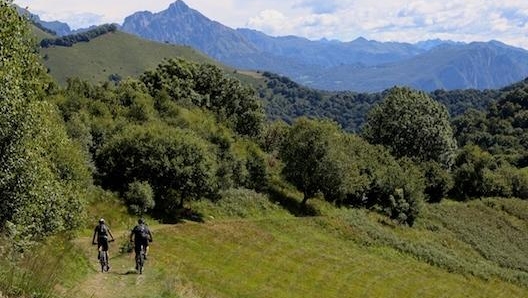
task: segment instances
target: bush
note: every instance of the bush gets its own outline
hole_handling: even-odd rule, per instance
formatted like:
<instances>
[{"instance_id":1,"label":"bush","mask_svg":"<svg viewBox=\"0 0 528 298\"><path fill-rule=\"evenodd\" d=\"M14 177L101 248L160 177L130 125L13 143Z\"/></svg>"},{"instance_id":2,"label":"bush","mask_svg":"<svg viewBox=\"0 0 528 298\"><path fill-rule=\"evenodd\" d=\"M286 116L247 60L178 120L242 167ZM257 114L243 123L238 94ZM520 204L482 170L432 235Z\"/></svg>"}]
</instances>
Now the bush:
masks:
<instances>
[{"instance_id":1,"label":"bush","mask_svg":"<svg viewBox=\"0 0 528 298\"><path fill-rule=\"evenodd\" d=\"M128 190L124 195L125 203L134 214L140 215L154 208L155 204L153 191L149 183L144 181L140 182L138 181L134 181L128 185Z\"/></svg>"},{"instance_id":2,"label":"bush","mask_svg":"<svg viewBox=\"0 0 528 298\"><path fill-rule=\"evenodd\" d=\"M528 199L528 168L521 168L523 169L518 169L515 173L512 178L512 186L513 196L523 199Z\"/></svg>"},{"instance_id":3,"label":"bush","mask_svg":"<svg viewBox=\"0 0 528 298\"><path fill-rule=\"evenodd\" d=\"M431 161L420 164L420 167L423 173L425 180L425 188L424 192L426 201L433 203L437 203L441 201L449 192L454 185L453 178L448 171L439 164L435 162Z\"/></svg>"}]
</instances>

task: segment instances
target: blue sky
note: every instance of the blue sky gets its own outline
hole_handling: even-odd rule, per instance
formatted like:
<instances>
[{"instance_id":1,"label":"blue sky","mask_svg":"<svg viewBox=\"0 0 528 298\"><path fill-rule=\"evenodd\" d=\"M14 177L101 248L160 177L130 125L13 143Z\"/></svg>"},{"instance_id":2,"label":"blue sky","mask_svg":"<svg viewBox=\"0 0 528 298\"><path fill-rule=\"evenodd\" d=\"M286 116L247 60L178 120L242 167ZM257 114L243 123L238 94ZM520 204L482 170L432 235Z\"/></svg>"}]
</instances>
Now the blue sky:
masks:
<instances>
[{"instance_id":1,"label":"blue sky","mask_svg":"<svg viewBox=\"0 0 528 298\"><path fill-rule=\"evenodd\" d=\"M327 38L348 41L361 37L382 41L393 41L412 42L436 38L470 42L496 40L528 49L528 0L504 0L500 1L482 0L338 0L183 0L188 6L199 11L207 17L233 28L252 28L273 36L294 35L315 39ZM111 22L122 23L123 19L134 12L146 10L156 12L166 9L174 0L36 0L14 0L16 4L25 7L38 14L45 20L59 20L67 23L74 28Z\"/></svg>"}]
</instances>

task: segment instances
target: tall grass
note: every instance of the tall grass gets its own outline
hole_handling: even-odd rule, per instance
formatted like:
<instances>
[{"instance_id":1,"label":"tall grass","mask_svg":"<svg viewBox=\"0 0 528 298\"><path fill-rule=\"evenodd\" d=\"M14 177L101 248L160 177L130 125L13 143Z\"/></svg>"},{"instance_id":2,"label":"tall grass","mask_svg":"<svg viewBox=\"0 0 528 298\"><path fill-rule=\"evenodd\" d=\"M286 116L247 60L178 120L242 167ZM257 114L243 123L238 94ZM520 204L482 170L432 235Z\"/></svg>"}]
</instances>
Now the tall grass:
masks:
<instances>
[{"instance_id":1,"label":"tall grass","mask_svg":"<svg viewBox=\"0 0 528 298\"><path fill-rule=\"evenodd\" d=\"M88 272L86 259L82 253L70 242L61 237L52 237L47 243L32 247L30 251L18 254L19 253L8 252L16 258L3 258L0 262L0 293L8 297L31 297L40 298L55 297L66 293L66 289L71 287Z\"/></svg>"},{"instance_id":2,"label":"tall grass","mask_svg":"<svg viewBox=\"0 0 528 298\"><path fill-rule=\"evenodd\" d=\"M291 215L276 203L271 202L266 195L247 189L231 189L221 192L221 199L216 202L206 201L192 202L192 209L202 214L207 214L206 219L240 219L244 218L248 219L277 218L291 217Z\"/></svg>"},{"instance_id":3,"label":"tall grass","mask_svg":"<svg viewBox=\"0 0 528 298\"><path fill-rule=\"evenodd\" d=\"M387 246L420 260L448 271L469 276L474 276L487 280L497 278L524 286L528 286L528 273L526 252L528 248L528 223L516 220L506 214L488 206L483 202L478 201L470 203L447 203L436 205L429 205L421 218L413 228L395 225L385 218L362 210L349 210L338 212L334 215L334 219L326 223L331 226L328 231L339 231L342 237L349 238L360 244L368 247L375 246Z\"/></svg>"}]
</instances>

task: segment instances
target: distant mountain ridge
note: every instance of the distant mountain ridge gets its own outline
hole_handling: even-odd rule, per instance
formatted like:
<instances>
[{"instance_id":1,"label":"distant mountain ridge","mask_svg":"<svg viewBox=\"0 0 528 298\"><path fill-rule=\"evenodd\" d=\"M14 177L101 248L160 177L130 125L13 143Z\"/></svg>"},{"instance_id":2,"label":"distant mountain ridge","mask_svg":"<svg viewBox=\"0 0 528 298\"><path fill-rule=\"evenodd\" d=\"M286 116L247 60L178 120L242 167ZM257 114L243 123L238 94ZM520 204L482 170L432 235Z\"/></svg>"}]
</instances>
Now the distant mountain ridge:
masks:
<instances>
[{"instance_id":1,"label":"distant mountain ridge","mask_svg":"<svg viewBox=\"0 0 528 298\"><path fill-rule=\"evenodd\" d=\"M438 40L430 40L417 43L381 42L358 38L349 42L326 40L315 41L295 36L272 37L258 31L244 28L234 29L212 20L178 0L170 5L166 10L155 13L144 11L135 13L127 17L122 25L121 30L150 40L190 46L221 62L236 68L267 71L286 76L301 84L314 88L328 90L351 90L361 92L374 92L384 90L396 85L405 85L427 91L439 89L494 89L522 80L528 76L528 51L506 45L497 41L472 43L466 43Z\"/></svg>"}]
</instances>

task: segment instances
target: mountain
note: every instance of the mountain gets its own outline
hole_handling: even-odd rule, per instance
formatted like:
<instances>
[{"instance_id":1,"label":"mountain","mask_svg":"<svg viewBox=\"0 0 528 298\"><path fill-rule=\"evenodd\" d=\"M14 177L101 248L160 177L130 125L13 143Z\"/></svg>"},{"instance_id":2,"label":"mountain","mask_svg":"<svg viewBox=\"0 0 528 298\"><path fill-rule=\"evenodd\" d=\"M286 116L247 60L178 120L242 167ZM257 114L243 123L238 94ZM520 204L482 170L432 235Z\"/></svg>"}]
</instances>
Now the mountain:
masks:
<instances>
[{"instance_id":1,"label":"mountain","mask_svg":"<svg viewBox=\"0 0 528 298\"><path fill-rule=\"evenodd\" d=\"M70 34L72 31L68 24L58 21L42 21L38 15L32 13L26 9L16 5L18 12L22 15L28 16L29 19L40 27L43 27L47 29L52 31L55 35L62 36Z\"/></svg>"},{"instance_id":2,"label":"mountain","mask_svg":"<svg viewBox=\"0 0 528 298\"><path fill-rule=\"evenodd\" d=\"M408 59L397 62L366 67L359 67L352 65L342 65L330 68L314 75L312 80L324 86L340 85L342 89L349 89L361 91L381 91L392 85L406 85L415 88L429 91L439 89L453 90L458 89L496 89L521 80L528 75L528 51L512 47L496 41L490 42L475 42L468 44L444 44L437 46L426 52Z\"/></svg>"},{"instance_id":3,"label":"mountain","mask_svg":"<svg viewBox=\"0 0 528 298\"><path fill-rule=\"evenodd\" d=\"M392 42L381 42L368 40L361 38L348 42L322 40L316 41L294 36L272 37L258 31L247 29L233 29L212 20L178 0L169 6L166 10L156 13L145 11L135 13L125 19L122 30L151 40L191 46L224 63L240 69L255 69L274 72L290 77L297 82L314 88L331 90L379 91L397 85L408 85L422 90L469 88L483 89L500 87L524 79L528 74L528 51L496 42L466 44L439 40L431 40L415 44Z\"/></svg>"}]
</instances>

